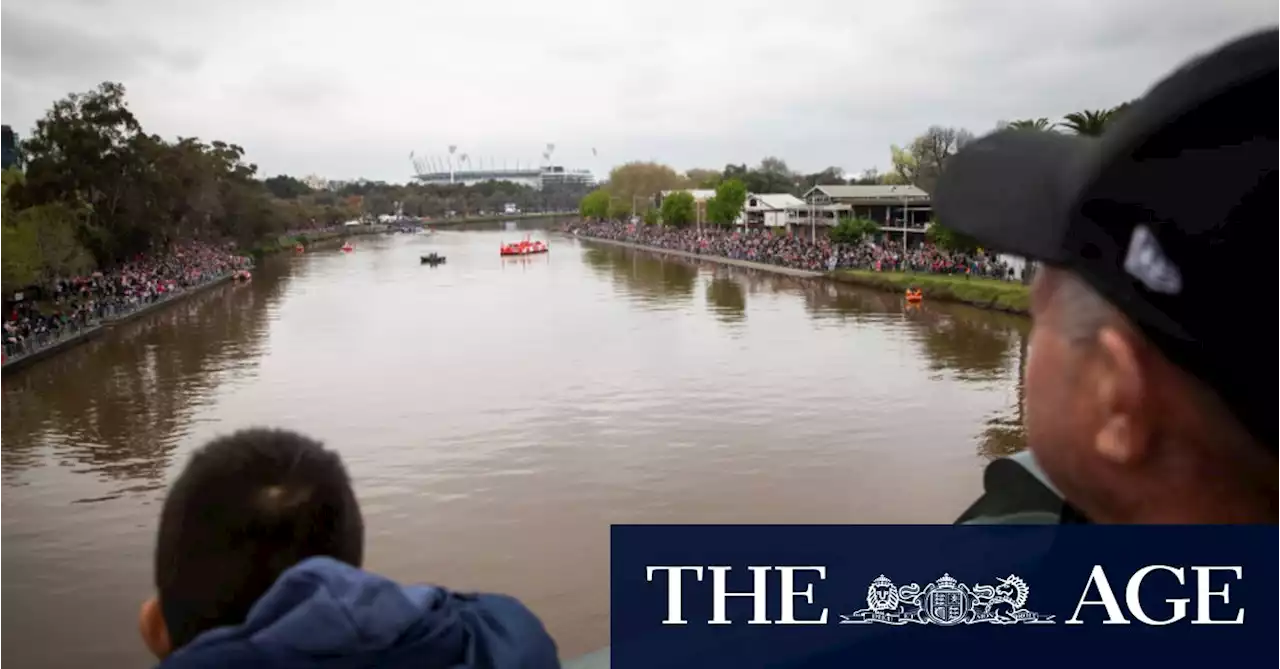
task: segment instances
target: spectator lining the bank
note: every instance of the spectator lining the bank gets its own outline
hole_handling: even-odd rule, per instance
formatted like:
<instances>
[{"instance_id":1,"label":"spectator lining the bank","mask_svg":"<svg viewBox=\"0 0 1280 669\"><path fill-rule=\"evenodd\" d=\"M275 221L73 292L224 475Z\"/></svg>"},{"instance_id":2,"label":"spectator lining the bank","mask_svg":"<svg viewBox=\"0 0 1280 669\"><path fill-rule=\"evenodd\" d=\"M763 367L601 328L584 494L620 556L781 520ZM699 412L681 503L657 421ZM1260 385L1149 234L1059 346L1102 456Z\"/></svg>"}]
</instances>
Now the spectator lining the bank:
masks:
<instances>
[{"instance_id":1,"label":"spectator lining the bank","mask_svg":"<svg viewBox=\"0 0 1280 669\"><path fill-rule=\"evenodd\" d=\"M364 523L347 474L338 455L306 437L288 431L251 429L220 438L197 450L171 488L162 510L155 557L156 596L143 603L139 628L145 644L161 660L161 668L204 667L284 667L375 666L390 669L427 666L541 669L559 666L555 644L535 615L514 598L493 594L460 594L435 586L403 586L361 569L364 551Z\"/></svg>"},{"instance_id":2,"label":"spectator lining the bank","mask_svg":"<svg viewBox=\"0 0 1280 669\"><path fill-rule=\"evenodd\" d=\"M948 252L928 243L906 248L897 239L878 243L838 244L821 235L815 242L807 235L782 235L759 229L738 230L710 227L700 229L628 224L616 222L571 224L566 230L583 236L622 241L667 249L762 263L813 271L853 268L880 271L905 271L974 276L1005 279L1012 278L1012 272L1006 264L985 253L977 252L970 254Z\"/></svg>"},{"instance_id":3,"label":"spectator lining the bank","mask_svg":"<svg viewBox=\"0 0 1280 669\"><path fill-rule=\"evenodd\" d=\"M95 272L89 276L57 279L47 284L41 311L29 300L14 302L3 324L5 359L21 353L30 353L59 340L63 335L87 327L110 317L119 316L147 306L168 296L213 281L249 264L249 259L210 244L191 243L172 247L168 253L154 256L138 255L107 272Z\"/></svg>"}]
</instances>

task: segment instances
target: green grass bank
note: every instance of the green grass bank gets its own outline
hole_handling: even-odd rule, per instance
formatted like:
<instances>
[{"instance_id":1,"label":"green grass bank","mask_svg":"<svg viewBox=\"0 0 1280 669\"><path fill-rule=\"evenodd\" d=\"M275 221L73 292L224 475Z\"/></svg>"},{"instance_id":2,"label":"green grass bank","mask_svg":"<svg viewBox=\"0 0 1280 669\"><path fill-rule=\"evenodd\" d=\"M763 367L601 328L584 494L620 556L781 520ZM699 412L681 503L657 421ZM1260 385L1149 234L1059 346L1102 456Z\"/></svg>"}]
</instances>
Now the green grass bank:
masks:
<instances>
[{"instance_id":1,"label":"green grass bank","mask_svg":"<svg viewBox=\"0 0 1280 669\"><path fill-rule=\"evenodd\" d=\"M297 244L301 244L308 250L326 245L336 245L345 240L355 237L365 235L378 234L386 230L386 226L378 225L374 226L355 226L343 230L311 232L294 235L283 235L263 241L248 250L247 254L256 258L271 254L283 252L292 252Z\"/></svg>"},{"instance_id":2,"label":"green grass bank","mask_svg":"<svg viewBox=\"0 0 1280 669\"><path fill-rule=\"evenodd\" d=\"M951 275L922 274L901 272L878 272L866 270L837 270L826 275L833 280L894 292L904 292L909 286L917 286L922 290L925 301L936 300L964 303L978 307L1025 315L1029 314L1029 288L1021 283Z\"/></svg>"}]
</instances>

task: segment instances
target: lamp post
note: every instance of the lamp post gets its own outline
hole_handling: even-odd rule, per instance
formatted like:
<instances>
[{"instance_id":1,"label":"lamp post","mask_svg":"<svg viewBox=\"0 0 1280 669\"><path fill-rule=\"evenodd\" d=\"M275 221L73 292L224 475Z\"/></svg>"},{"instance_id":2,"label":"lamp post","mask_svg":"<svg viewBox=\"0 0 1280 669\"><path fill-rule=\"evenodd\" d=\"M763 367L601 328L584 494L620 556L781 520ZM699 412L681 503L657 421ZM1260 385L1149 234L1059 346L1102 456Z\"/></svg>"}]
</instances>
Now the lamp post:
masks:
<instances>
[{"instance_id":1,"label":"lamp post","mask_svg":"<svg viewBox=\"0 0 1280 669\"><path fill-rule=\"evenodd\" d=\"M907 233L908 225L908 216L909 206L907 202L907 195L904 191L903 200L903 230L904 252L908 249L908 231Z\"/></svg>"},{"instance_id":2,"label":"lamp post","mask_svg":"<svg viewBox=\"0 0 1280 669\"><path fill-rule=\"evenodd\" d=\"M809 196L809 217L811 225L811 243L816 243L816 224L815 211L816 207L815 198L811 189Z\"/></svg>"}]
</instances>

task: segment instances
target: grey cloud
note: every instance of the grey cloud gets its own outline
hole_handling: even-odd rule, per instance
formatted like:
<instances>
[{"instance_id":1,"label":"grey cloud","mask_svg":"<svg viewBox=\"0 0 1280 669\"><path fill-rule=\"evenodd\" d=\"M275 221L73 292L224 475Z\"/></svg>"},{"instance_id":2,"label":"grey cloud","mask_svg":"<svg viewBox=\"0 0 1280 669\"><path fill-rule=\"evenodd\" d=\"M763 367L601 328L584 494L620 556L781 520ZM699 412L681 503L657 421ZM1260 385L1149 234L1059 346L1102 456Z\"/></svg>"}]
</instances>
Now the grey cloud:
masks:
<instances>
[{"instance_id":1,"label":"grey cloud","mask_svg":"<svg viewBox=\"0 0 1280 669\"><path fill-rule=\"evenodd\" d=\"M502 159L535 160L544 141L556 141L558 160L600 171L631 159L655 159L683 168L758 161L763 155L779 155L797 170L887 168L889 144L905 142L932 124L960 125L982 133L999 121L1115 105L1142 93L1155 79L1188 58L1248 29L1276 25L1280 18L1275 0L924 0L875 3L844 0L740 0L734 3L651 0L630 10L595 0L563 0L535 5L519 0L469 0L465 3L425 3L408 0L343 0L337 5L297 0L232 0L203 4L154 0L25 0L12 0L3 6L4 116L21 128L58 97L110 78L126 82L135 111L148 129L239 142L265 171L404 180L408 150L453 144Z\"/></svg>"},{"instance_id":2,"label":"grey cloud","mask_svg":"<svg viewBox=\"0 0 1280 669\"><path fill-rule=\"evenodd\" d=\"M15 11L7 5L0 9L0 55L2 59L4 76L33 79L80 80L86 76L117 80L158 67L176 71L192 71L200 65L200 56L193 51L164 45L150 36L121 34L107 36Z\"/></svg>"},{"instance_id":3,"label":"grey cloud","mask_svg":"<svg viewBox=\"0 0 1280 669\"><path fill-rule=\"evenodd\" d=\"M344 85L329 74L297 68L260 73L250 83L232 88L232 95L253 104L265 113L271 113L273 106L285 107L290 113L314 109L341 96Z\"/></svg>"}]
</instances>

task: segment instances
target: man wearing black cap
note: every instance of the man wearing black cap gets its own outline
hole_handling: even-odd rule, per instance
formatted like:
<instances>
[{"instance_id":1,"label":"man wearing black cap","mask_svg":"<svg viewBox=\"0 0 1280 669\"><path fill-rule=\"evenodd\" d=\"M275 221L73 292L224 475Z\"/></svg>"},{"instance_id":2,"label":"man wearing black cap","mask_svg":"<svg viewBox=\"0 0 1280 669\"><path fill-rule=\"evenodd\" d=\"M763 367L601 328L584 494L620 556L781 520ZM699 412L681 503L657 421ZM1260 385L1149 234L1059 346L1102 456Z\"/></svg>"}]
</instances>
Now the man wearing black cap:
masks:
<instances>
[{"instance_id":1,"label":"man wearing black cap","mask_svg":"<svg viewBox=\"0 0 1280 669\"><path fill-rule=\"evenodd\" d=\"M1122 113L1099 139L1030 130L1003 130L969 145L950 160L933 197L940 221L992 247L1043 263L1030 293L1033 328L1025 382L1028 438L1033 457L1025 470L1002 460L987 472L987 494L960 522L1037 522L1024 511L1051 508L1052 489L1067 501L1060 519L1115 523L1277 523L1277 399L1270 347L1278 341L1271 283L1277 280L1277 215L1278 36L1273 29L1241 38L1178 69Z\"/></svg>"}]
</instances>

